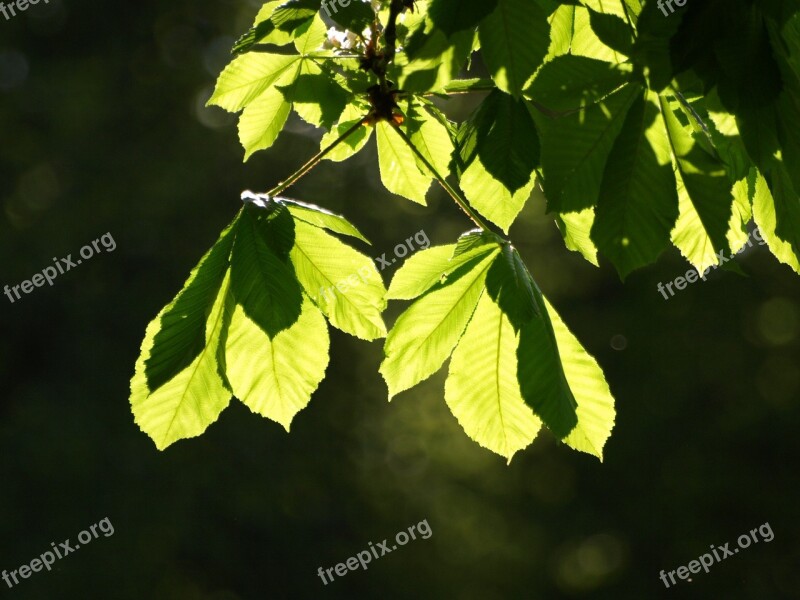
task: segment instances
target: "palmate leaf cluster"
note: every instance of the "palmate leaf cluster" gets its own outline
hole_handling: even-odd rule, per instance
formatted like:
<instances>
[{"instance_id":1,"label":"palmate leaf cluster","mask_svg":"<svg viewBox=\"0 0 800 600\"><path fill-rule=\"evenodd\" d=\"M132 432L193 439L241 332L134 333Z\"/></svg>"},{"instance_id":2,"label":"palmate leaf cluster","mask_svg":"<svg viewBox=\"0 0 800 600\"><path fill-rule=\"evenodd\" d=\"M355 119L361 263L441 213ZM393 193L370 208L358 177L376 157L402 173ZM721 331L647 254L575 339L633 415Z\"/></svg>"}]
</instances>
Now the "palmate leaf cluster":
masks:
<instances>
[{"instance_id":1,"label":"palmate leaf cluster","mask_svg":"<svg viewBox=\"0 0 800 600\"><path fill-rule=\"evenodd\" d=\"M209 103L240 114L238 130L246 158L274 144L292 112L322 130L323 158L341 162L357 154L375 135L381 181L391 193L423 205L434 181L443 184L479 226L450 245L430 247L407 260L386 289L371 260L336 237L366 240L344 217L277 196L246 196L246 205L195 270L180 293L149 326L131 386L135 420L160 448L203 432L235 396L254 411L288 427L323 379L328 360L328 324L367 341L386 337L381 370L391 397L430 377L450 359L444 397L449 408L471 439L508 459L531 443L542 425L571 447L600 457L614 423L614 403L600 367L568 330L538 287L512 243L486 224L507 233L538 183L567 246L594 264L608 259L622 276L653 262L672 244L701 272L743 248L754 222L778 259L800 273L800 4L786 0L694 0L666 15L650 0L484 0L350 1L293 0L265 2L252 27L237 42ZM446 113L449 96L482 93L480 105L466 121L453 122ZM388 300L412 302L388 332L381 316ZM489 74L484 78L463 77L477 67Z\"/></svg>"}]
</instances>

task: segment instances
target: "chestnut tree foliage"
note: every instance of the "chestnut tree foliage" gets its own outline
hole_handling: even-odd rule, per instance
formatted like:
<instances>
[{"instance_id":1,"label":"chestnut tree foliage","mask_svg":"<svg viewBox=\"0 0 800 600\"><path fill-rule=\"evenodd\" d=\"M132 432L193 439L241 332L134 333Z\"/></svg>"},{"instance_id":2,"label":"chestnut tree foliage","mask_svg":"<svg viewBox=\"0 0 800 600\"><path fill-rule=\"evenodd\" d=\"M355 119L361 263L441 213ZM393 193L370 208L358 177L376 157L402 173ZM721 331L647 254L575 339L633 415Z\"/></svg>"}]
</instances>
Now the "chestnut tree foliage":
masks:
<instances>
[{"instance_id":1,"label":"chestnut tree foliage","mask_svg":"<svg viewBox=\"0 0 800 600\"><path fill-rule=\"evenodd\" d=\"M245 158L274 144L292 111L324 132L320 152L283 182L263 194L243 193L243 207L191 274L184 287L148 326L130 389L134 419L160 449L203 432L235 396L253 411L288 428L323 379L329 359L329 325L366 341L385 338L381 370L390 398L432 376L450 358L444 400L468 436L484 447L509 459L531 443L543 425L571 448L601 457L614 423L614 402L602 372L545 298L506 233L538 183L567 246L596 265L600 255L612 263L622 277L654 261L672 243L700 273L743 247L753 220L778 259L800 273L800 6L791 0L695 0L667 15L649 0L351 0L292 0L265 2L252 27L237 42L209 103L240 114L238 130ZM360 151L374 134L382 183L392 194L423 205L434 182L442 186L472 222L453 244L431 247L406 260L387 288L370 258L355 248L368 241L348 219L324 210L325 198L292 200L283 192L322 160L344 161ZM440 108L451 95L481 93L482 103L465 122L453 122ZM381 317L388 300L410 303L390 329ZM478 52L490 79L464 78ZM336 286L359 273L358 286Z\"/></svg>"}]
</instances>

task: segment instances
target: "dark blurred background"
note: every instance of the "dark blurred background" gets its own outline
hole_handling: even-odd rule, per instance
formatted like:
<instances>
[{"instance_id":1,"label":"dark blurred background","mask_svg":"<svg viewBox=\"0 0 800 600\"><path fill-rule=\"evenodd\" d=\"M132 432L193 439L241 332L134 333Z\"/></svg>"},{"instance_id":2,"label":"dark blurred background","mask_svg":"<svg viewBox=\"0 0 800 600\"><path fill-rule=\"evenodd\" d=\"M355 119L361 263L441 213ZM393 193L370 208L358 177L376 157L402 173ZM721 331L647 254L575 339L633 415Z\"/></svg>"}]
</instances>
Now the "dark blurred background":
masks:
<instances>
[{"instance_id":1,"label":"dark blurred background","mask_svg":"<svg viewBox=\"0 0 800 600\"><path fill-rule=\"evenodd\" d=\"M108 232L118 244L115 252L103 252L14 304L0 295L0 569L13 570L107 516L116 529L11 589L0 581L0 597L30 599L450 598L468 600L579 598L618 599L667 598L800 598L798 492L800 409L800 279L757 245L738 260L748 277L719 270L665 302L655 286L685 273L689 265L673 250L623 284L607 263L598 269L566 249L540 198L532 200L510 233L546 294L604 370L617 400L618 420L603 463L562 446L545 432L508 465L467 438L444 404L442 373L389 403L378 370L382 347L332 332L332 359L326 379L289 433L234 401L203 437L178 443L162 453L133 423L127 390L146 324L179 290L189 271L237 211L241 189L267 190L316 151L320 134L294 119L275 147L243 164L233 116L203 106L235 38L248 27L260 3L242 0L161 0L142 3L101 4L78 0L50 0L0 24L0 285L15 285ZM437 189L425 209L385 193L379 182L373 145L345 166L326 163L292 189L290 195L346 213L374 242L363 251L379 256L423 228L433 244L451 242L470 225ZM658 571L674 569L768 521L775 540L754 545L674 588L664 589ZM316 569L330 567L424 519L434 533L324 586ZM453 115L465 115L471 100L460 100L449 107ZM389 323L402 308L392 303Z\"/></svg>"}]
</instances>

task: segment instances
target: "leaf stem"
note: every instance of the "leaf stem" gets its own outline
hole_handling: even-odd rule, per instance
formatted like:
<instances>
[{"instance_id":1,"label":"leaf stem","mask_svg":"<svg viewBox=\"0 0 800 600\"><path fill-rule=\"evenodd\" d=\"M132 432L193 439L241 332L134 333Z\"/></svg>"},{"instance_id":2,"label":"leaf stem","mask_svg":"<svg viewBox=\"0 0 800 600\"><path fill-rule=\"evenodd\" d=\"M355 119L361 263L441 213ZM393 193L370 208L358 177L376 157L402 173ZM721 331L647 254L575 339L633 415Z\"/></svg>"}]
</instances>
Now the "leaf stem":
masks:
<instances>
[{"instance_id":1,"label":"leaf stem","mask_svg":"<svg viewBox=\"0 0 800 600\"><path fill-rule=\"evenodd\" d=\"M425 156L418 149L407 135L397 123L393 121L387 121L403 140L405 143L426 167L434 177L467 216L481 229L486 232L491 232L490 228L470 206L465 198L439 174L435 168Z\"/></svg>"},{"instance_id":2,"label":"leaf stem","mask_svg":"<svg viewBox=\"0 0 800 600\"><path fill-rule=\"evenodd\" d=\"M702 118L685 98L681 92L676 89L674 85L670 85L670 88L679 102L683 105L696 121L710 140L711 138L710 130Z\"/></svg>"},{"instance_id":3,"label":"leaf stem","mask_svg":"<svg viewBox=\"0 0 800 600\"><path fill-rule=\"evenodd\" d=\"M633 23L629 13L629 8L624 0L620 0L621 7L624 13L629 27L634 38L636 38L637 34L636 29Z\"/></svg>"},{"instance_id":4,"label":"leaf stem","mask_svg":"<svg viewBox=\"0 0 800 600\"><path fill-rule=\"evenodd\" d=\"M382 92L385 94L389 92L389 86L386 77L386 72L388 67L394 60L396 53L397 29L397 23L398 17L407 9L402 0L391 0L389 10L389 14L387 24L383 32L383 36L385 44L383 51L384 56L380 63L373 69L379 79Z\"/></svg>"},{"instance_id":5,"label":"leaf stem","mask_svg":"<svg viewBox=\"0 0 800 600\"><path fill-rule=\"evenodd\" d=\"M285 180L267 192L268 196L272 197L281 193L291 186L310 171L333 150L341 143L357 131L361 127L367 123L367 118L365 117L353 125L333 142L313 157Z\"/></svg>"}]
</instances>

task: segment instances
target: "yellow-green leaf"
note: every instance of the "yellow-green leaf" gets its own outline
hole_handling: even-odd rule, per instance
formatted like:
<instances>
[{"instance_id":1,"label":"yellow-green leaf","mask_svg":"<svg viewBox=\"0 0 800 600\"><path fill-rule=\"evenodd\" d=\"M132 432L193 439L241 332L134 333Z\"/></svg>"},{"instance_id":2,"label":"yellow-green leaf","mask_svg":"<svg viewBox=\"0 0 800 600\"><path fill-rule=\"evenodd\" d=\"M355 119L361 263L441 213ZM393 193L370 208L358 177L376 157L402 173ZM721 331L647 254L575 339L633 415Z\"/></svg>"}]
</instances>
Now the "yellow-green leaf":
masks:
<instances>
[{"instance_id":1,"label":"yellow-green leaf","mask_svg":"<svg viewBox=\"0 0 800 600\"><path fill-rule=\"evenodd\" d=\"M473 313L482 292L486 274L494 258L499 251L498 247L457 275L425 294L400 316L388 336L384 348L385 358L379 370L388 384L390 398L422 381L437 371L448 357L459 340Z\"/></svg>"},{"instance_id":2,"label":"yellow-green leaf","mask_svg":"<svg viewBox=\"0 0 800 600\"><path fill-rule=\"evenodd\" d=\"M230 401L231 393L221 375L221 370L218 360L218 351L220 344L224 344L226 320L225 316L229 285L229 275L226 275L207 321L205 347L189 365L162 386L151 392L148 387L145 371L145 364L153 348L153 341L160 328L162 313L148 325L134 377L131 382L131 403L135 421L144 432L151 437L160 451L178 440L199 436L214 422Z\"/></svg>"},{"instance_id":3,"label":"yellow-green leaf","mask_svg":"<svg viewBox=\"0 0 800 600\"><path fill-rule=\"evenodd\" d=\"M522 398L517 377L517 336L509 320L488 294L484 293L464 334L452 355L445 387L445 399L450 409L468 436L482 446L510 460L514 454L528 446L541 428L541 422Z\"/></svg>"},{"instance_id":4,"label":"yellow-green leaf","mask_svg":"<svg viewBox=\"0 0 800 600\"><path fill-rule=\"evenodd\" d=\"M295 415L309 403L312 393L316 390L323 378L329 361L329 336L325 320L316 307L306 298L299 319L289 328L281 332L271 339L237 305L231 320L226 347L227 373L234 395L254 412L279 423L288 431Z\"/></svg>"}]
</instances>

